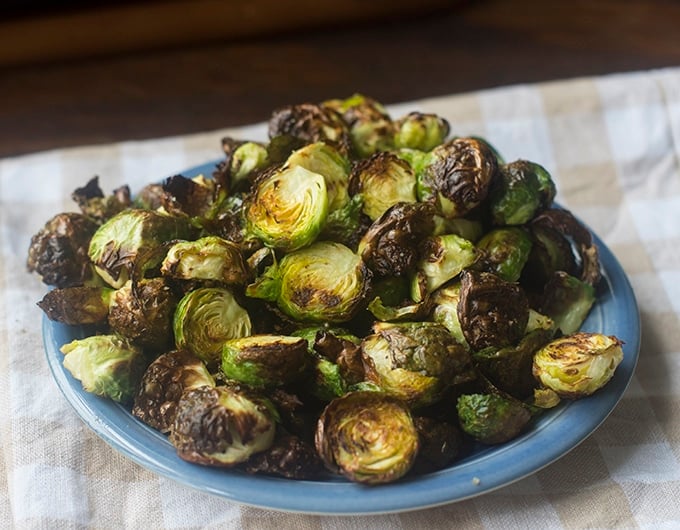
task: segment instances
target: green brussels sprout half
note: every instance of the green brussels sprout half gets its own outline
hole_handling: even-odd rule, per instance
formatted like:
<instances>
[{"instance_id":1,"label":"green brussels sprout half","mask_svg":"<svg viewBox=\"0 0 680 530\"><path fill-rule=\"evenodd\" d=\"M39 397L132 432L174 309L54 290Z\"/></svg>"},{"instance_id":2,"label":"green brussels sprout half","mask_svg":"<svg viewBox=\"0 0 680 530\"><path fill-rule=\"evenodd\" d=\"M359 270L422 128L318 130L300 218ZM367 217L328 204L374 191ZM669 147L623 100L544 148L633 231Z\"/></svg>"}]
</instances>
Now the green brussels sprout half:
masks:
<instances>
[{"instance_id":1,"label":"green brussels sprout half","mask_svg":"<svg viewBox=\"0 0 680 530\"><path fill-rule=\"evenodd\" d=\"M478 441L485 444L498 444L506 442L518 436L527 425L531 418L531 414L521 402L495 394L464 394L459 397L457 403L457 410L460 424L463 431Z\"/></svg>"},{"instance_id":2,"label":"green brussels sprout half","mask_svg":"<svg viewBox=\"0 0 680 530\"><path fill-rule=\"evenodd\" d=\"M422 301L423 299L445 283L456 277L466 268L473 264L477 258L477 252L475 246L469 241L455 234L442 235L429 237L425 240L420 261L417 263L411 286L411 298L416 302Z\"/></svg>"},{"instance_id":3,"label":"green brussels sprout half","mask_svg":"<svg viewBox=\"0 0 680 530\"><path fill-rule=\"evenodd\" d=\"M450 131L450 126L447 120L437 115L418 112L411 112L395 122L395 139L394 144L397 149L404 148L421 150L422 151L429 151L444 142Z\"/></svg>"},{"instance_id":4,"label":"green brussels sprout half","mask_svg":"<svg viewBox=\"0 0 680 530\"><path fill-rule=\"evenodd\" d=\"M574 333L579 329L587 317L596 299L595 290L593 286L564 272L559 271L554 273L552 277L545 285L540 304L541 313L551 319L554 326L566 335Z\"/></svg>"},{"instance_id":5,"label":"green brussels sprout half","mask_svg":"<svg viewBox=\"0 0 680 530\"><path fill-rule=\"evenodd\" d=\"M469 350L470 347L465 338L458 315L458 305L460 298L460 292L461 286L460 281L455 281L442 287L435 292L432 297L432 302L433 306L432 313L432 320L437 323L444 326L458 342Z\"/></svg>"},{"instance_id":6,"label":"green brussels sprout half","mask_svg":"<svg viewBox=\"0 0 680 530\"><path fill-rule=\"evenodd\" d=\"M93 324L103 324L107 322L110 302L114 290L107 287L83 286L56 288L46 293L38 305L50 320L70 325Z\"/></svg>"},{"instance_id":7,"label":"green brussels sprout half","mask_svg":"<svg viewBox=\"0 0 680 530\"><path fill-rule=\"evenodd\" d=\"M199 464L226 467L231 467L246 461L254 454L267 450L273 443L276 430L276 413L271 402L254 392L238 386L221 385L216 387L203 386L185 391L180 398L169 440L176 449L179 457L187 461Z\"/></svg>"},{"instance_id":8,"label":"green brussels sprout half","mask_svg":"<svg viewBox=\"0 0 680 530\"><path fill-rule=\"evenodd\" d=\"M161 273L166 276L178 279L191 280L212 280L228 284L245 284L248 277L248 272L239 245L217 236L206 236L193 241L181 241L174 244L170 247L161 265Z\"/></svg>"},{"instance_id":9,"label":"green brussels sprout half","mask_svg":"<svg viewBox=\"0 0 680 530\"><path fill-rule=\"evenodd\" d=\"M308 344L303 338L288 336L264 334L257 334L225 341L222 348L221 363L222 373L229 379L241 382L253 387L271 387L284 386L300 379L309 365Z\"/></svg>"},{"instance_id":10,"label":"green brussels sprout half","mask_svg":"<svg viewBox=\"0 0 680 530\"><path fill-rule=\"evenodd\" d=\"M437 207L440 214L448 218L463 216L482 203L487 196L493 179L497 171L497 160L495 155L486 143L474 138L456 138L432 149L422 172L418 173L419 179L417 188L419 200L433 202Z\"/></svg>"},{"instance_id":11,"label":"green brussels sprout half","mask_svg":"<svg viewBox=\"0 0 680 530\"><path fill-rule=\"evenodd\" d=\"M179 302L175 311L173 321L173 330L177 349L186 349L195 355L209 366L220 362L223 343L229 339L245 337L251 334L252 326L248 312L240 306L230 291L224 288L204 287L187 292Z\"/></svg>"},{"instance_id":12,"label":"green brussels sprout half","mask_svg":"<svg viewBox=\"0 0 680 530\"><path fill-rule=\"evenodd\" d=\"M93 220L83 214L72 212L65 212L54 216L31 238L26 265L28 271L37 273L44 284L60 288L64 287L77 286L89 283L96 277L88 256L88 251L91 238L97 230L99 225Z\"/></svg>"},{"instance_id":13,"label":"green brussels sprout half","mask_svg":"<svg viewBox=\"0 0 680 530\"><path fill-rule=\"evenodd\" d=\"M162 256L156 256L155 249L165 242L176 239L191 239L193 230L188 218L171 216L148 210L127 209L119 213L100 226L91 238L88 251L89 257L94 264L97 272L106 283L117 289L123 286L129 278L132 266L143 269L158 265L162 260ZM149 263L139 263L144 260Z\"/></svg>"},{"instance_id":14,"label":"green brussels sprout half","mask_svg":"<svg viewBox=\"0 0 680 530\"><path fill-rule=\"evenodd\" d=\"M363 201L363 211L373 222L381 217L387 209L397 203L402 202L412 203L416 201L416 177L408 163L393 153L381 151L355 164L350 175L350 191L353 195L361 194Z\"/></svg>"},{"instance_id":15,"label":"green brussels sprout half","mask_svg":"<svg viewBox=\"0 0 680 530\"><path fill-rule=\"evenodd\" d=\"M374 324L374 333L364 338L361 345L367 379L374 382L387 393L401 399L412 407L421 407L438 401L449 386L470 380L472 364L468 351L442 326L433 322L379 323Z\"/></svg>"},{"instance_id":16,"label":"green brussels sprout half","mask_svg":"<svg viewBox=\"0 0 680 530\"><path fill-rule=\"evenodd\" d=\"M249 232L263 241L265 245L284 251L292 251L312 243L323 229L328 212L328 195L324 176L299 166L277 168L265 173L255 182L253 193L249 196L244 205L247 227Z\"/></svg>"},{"instance_id":17,"label":"green brussels sprout half","mask_svg":"<svg viewBox=\"0 0 680 530\"><path fill-rule=\"evenodd\" d=\"M184 391L203 386L214 387L215 381L204 363L197 357L187 351L179 350L173 350L162 354L153 361L147 368L144 373L133 403L132 415L162 433L168 433L173 425L179 399Z\"/></svg>"},{"instance_id":18,"label":"green brussels sprout half","mask_svg":"<svg viewBox=\"0 0 680 530\"><path fill-rule=\"evenodd\" d=\"M81 382L84 390L97 395L107 397L117 402L126 404L132 401L147 364L146 358L141 348L132 344L128 340L117 335L94 335L72 341L62 346L59 350L64 354L63 365L73 377Z\"/></svg>"},{"instance_id":19,"label":"green brussels sprout half","mask_svg":"<svg viewBox=\"0 0 680 530\"><path fill-rule=\"evenodd\" d=\"M419 445L418 434L407 406L399 400L378 392L365 391L361 392L351 392L330 402L325 408L319 418L315 435L315 443L318 453L329 470L343 475L352 481L365 484L377 484L393 482L406 474L411 468L416 458Z\"/></svg>"},{"instance_id":20,"label":"green brussels sprout half","mask_svg":"<svg viewBox=\"0 0 680 530\"><path fill-rule=\"evenodd\" d=\"M531 251L532 243L531 238L525 230L517 227L504 227L489 231L478 241L477 246L481 256L479 265L488 272L492 272L506 281L515 282L520 279L522 271Z\"/></svg>"},{"instance_id":21,"label":"green brussels sprout half","mask_svg":"<svg viewBox=\"0 0 680 530\"><path fill-rule=\"evenodd\" d=\"M613 376L617 367L623 359L622 343L618 338L598 333L580 332L571 335L555 339L536 352L533 362L533 374L541 384L557 393L561 397L575 399L590 395L604 386Z\"/></svg>"},{"instance_id":22,"label":"green brussels sprout half","mask_svg":"<svg viewBox=\"0 0 680 530\"><path fill-rule=\"evenodd\" d=\"M229 158L229 168L231 184L232 188L239 188L242 182L247 181L249 176L257 170L265 168L269 162L267 150L266 146L258 142L246 141L235 147Z\"/></svg>"},{"instance_id":23,"label":"green brussels sprout half","mask_svg":"<svg viewBox=\"0 0 680 530\"><path fill-rule=\"evenodd\" d=\"M278 264L270 266L262 276L246 288L246 294L252 297L275 301L281 311L293 319L303 322L343 322L349 320L363 304L370 284L370 273L360 257L346 246L333 242L317 242L309 246L285 255Z\"/></svg>"}]
</instances>

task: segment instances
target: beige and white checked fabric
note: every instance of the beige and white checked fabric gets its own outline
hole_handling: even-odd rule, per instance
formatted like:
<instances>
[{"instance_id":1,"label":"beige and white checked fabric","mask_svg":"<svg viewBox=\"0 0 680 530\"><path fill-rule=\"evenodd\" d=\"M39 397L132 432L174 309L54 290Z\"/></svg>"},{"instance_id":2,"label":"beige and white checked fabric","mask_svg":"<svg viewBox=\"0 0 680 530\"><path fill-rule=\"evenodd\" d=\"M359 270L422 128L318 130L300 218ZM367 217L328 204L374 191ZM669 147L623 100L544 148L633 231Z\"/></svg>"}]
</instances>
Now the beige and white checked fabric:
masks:
<instances>
[{"instance_id":1,"label":"beige and white checked fabric","mask_svg":"<svg viewBox=\"0 0 680 530\"><path fill-rule=\"evenodd\" d=\"M241 505L187 488L145 470L111 449L80 421L54 384L45 361L40 328L41 313L35 304L46 291L37 278L26 273L25 258L30 237L55 213L73 208L69 193L96 174L107 192L126 182L133 189L192 165L220 158L220 138L227 134L249 139L263 136L263 125L189 136L50 151L0 161L0 519L0 525L16 528L154 528L353 529L472 528L477 529L580 528L680 528L680 67L663 70L508 87L393 106L394 116L411 109L436 112L450 120L455 135L475 134L488 138L508 160L526 158L544 165L556 179L559 201L588 223L617 256L629 276L639 302L642 324L642 346L638 368L626 395L601 427L568 455L534 475L492 493L458 503L408 513L362 517L331 517L280 513Z\"/></svg>"}]
</instances>

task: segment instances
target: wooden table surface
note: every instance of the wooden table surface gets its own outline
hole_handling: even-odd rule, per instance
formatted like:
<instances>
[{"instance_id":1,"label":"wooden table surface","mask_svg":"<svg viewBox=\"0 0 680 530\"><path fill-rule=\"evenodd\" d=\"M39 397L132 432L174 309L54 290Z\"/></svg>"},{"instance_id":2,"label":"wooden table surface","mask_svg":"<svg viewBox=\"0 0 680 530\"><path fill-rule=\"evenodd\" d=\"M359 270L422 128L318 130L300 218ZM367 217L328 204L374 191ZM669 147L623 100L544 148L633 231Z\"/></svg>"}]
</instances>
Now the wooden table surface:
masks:
<instances>
[{"instance_id":1,"label":"wooden table surface","mask_svg":"<svg viewBox=\"0 0 680 530\"><path fill-rule=\"evenodd\" d=\"M447 7L423 14L413 10L387 17L335 21L316 20L302 27L285 28L265 25L250 34L214 34L202 41L194 19L191 31L181 32L182 20L173 20L173 41L140 42L135 49L87 49L61 57L32 58L0 66L0 157L52 148L189 133L266 120L273 108L289 103L320 100L362 92L388 103L505 85L680 65L680 3L672 0L590 0L522 1L481 0L452 3ZM36 37L27 30L10 39L0 29L0 42L5 46ZM123 23L115 32L125 41L126 29ZM75 38L75 31L68 30L60 38Z\"/></svg>"}]
</instances>

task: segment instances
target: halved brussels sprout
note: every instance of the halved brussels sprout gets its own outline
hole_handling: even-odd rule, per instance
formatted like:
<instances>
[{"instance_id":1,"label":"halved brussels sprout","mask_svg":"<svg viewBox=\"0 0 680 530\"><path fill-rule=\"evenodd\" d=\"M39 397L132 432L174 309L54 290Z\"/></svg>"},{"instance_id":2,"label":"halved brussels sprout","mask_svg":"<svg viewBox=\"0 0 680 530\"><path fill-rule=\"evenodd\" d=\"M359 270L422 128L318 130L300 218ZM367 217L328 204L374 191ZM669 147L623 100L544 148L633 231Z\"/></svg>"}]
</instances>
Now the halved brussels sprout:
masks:
<instances>
[{"instance_id":1,"label":"halved brussels sprout","mask_svg":"<svg viewBox=\"0 0 680 530\"><path fill-rule=\"evenodd\" d=\"M551 279L545 284L543 294L540 303L540 309L543 314L551 319L555 327L561 330L563 334L568 335L577 332L585 320L595 302L596 297L594 287L589 284L561 271L554 273Z\"/></svg>"},{"instance_id":2,"label":"halved brussels sprout","mask_svg":"<svg viewBox=\"0 0 680 530\"><path fill-rule=\"evenodd\" d=\"M525 293L518 284L505 281L491 273L466 270L461 275L461 287L458 308L458 316L462 330L468 344L476 351L490 346L501 347L513 344L524 335L529 316L529 303Z\"/></svg>"},{"instance_id":3,"label":"halved brussels sprout","mask_svg":"<svg viewBox=\"0 0 680 530\"><path fill-rule=\"evenodd\" d=\"M433 202L444 217L461 217L477 206L487 197L493 178L497 171L497 158L486 142L473 138L456 138L433 149L423 170L419 175L418 192L419 200Z\"/></svg>"},{"instance_id":4,"label":"halved brussels sprout","mask_svg":"<svg viewBox=\"0 0 680 530\"><path fill-rule=\"evenodd\" d=\"M623 359L622 341L615 337L598 333L580 332L571 335L555 339L536 352L533 363L533 374L544 386L552 390L562 397L575 399L590 395L604 386L613 376L617 367Z\"/></svg>"},{"instance_id":5,"label":"halved brussels sprout","mask_svg":"<svg viewBox=\"0 0 680 530\"><path fill-rule=\"evenodd\" d=\"M416 202L416 177L408 163L393 153L381 151L355 164L350 175L350 191L353 195L361 194L363 201L363 211L373 222L381 217L386 210L395 204L401 202Z\"/></svg>"},{"instance_id":6,"label":"halved brussels sprout","mask_svg":"<svg viewBox=\"0 0 680 530\"><path fill-rule=\"evenodd\" d=\"M228 284L244 284L248 277L248 272L239 246L232 242L216 236L206 236L193 241L181 241L174 244L170 247L161 265L161 273L166 276L178 279L193 280L212 280Z\"/></svg>"},{"instance_id":7,"label":"halved brussels sprout","mask_svg":"<svg viewBox=\"0 0 680 530\"><path fill-rule=\"evenodd\" d=\"M132 400L147 364L146 358L141 348L132 344L128 340L116 335L94 335L72 341L62 346L59 350L64 354L63 365L73 377L81 382L84 390L94 394L107 397L115 401L126 404Z\"/></svg>"},{"instance_id":8,"label":"halved brussels sprout","mask_svg":"<svg viewBox=\"0 0 680 530\"><path fill-rule=\"evenodd\" d=\"M191 178L178 174L165 179L162 184L163 192L161 199L163 211L177 217L186 216L201 221L205 218L210 217L212 211L218 206L219 198L217 181L207 178L202 174Z\"/></svg>"},{"instance_id":9,"label":"halved brussels sprout","mask_svg":"<svg viewBox=\"0 0 680 530\"><path fill-rule=\"evenodd\" d=\"M148 210L127 209L121 212L104 223L93 235L90 241L88 254L97 272L107 284L117 289L123 286L129 278L133 266L141 270L159 264L163 257L154 251L165 242L176 239L191 239L193 229L188 218L171 216Z\"/></svg>"},{"instance_id":10,"label":"halved brussels sprout","mask_svg":"<svg viewBox=\"0 0 680 530\"><path fill-rule=\"evenodd\" d=\"M225 385L215 387L203 386L185 391L180 398L169 440L176 449L179 457L185 460L199 464L230 467L246 461L251 455L266 450L272 445L276 430L275 425L276 413L271 402L259 395L242 387Z\"/></svg>"},{"instance_id":11,"label":"halved brussels sprout","mask_svg":"<svg viewBox=\"0 0 680 530\"><path fill-rule=\"evenodd\" d=\"M304 374L309 364L308 346L306 341L301 338L289 336L265 334L260 334L228 340L222 346L221 367L222 372L227 378L244 383L253 387L272 387L283 386L300 379Z\"/></svg>"},{"instance_id":12,"label":"halved brussels sprout","mask_svg":"<svg viewBox=\"0 0 680 530\"><path fill-rule=\"evenodd\" d=\"M186 349L210 366L220 362L223 343L229 339L245 337L251 334L252 326L248 312L240 306L230 291L224 288L204 287L190 291L180 300L175 311L173 322L173 330L177 349Z\"/></svg>"},{"instance_id":13,"label":"halved brussels sprout","mask_svg":"<svg viewBox=\"0 0 680 530\"><path fill-rule=\"evenodd\" d=\"M411 468L416 458L419 445L418 434L407 406L401 401L378 392L350 392L328 404L319 418L315 438L317 451L328 469L341 474L353 481L366 484L376 484L392 482L405 475Z\"/></svg>"},{"instance_id":14,"label":"halved brussels sprout","mask_svg":"<svg viewBox=\"0 0 680 530\"><path fill-rule=\"evenodd\" d=\"M184 350L174 350L160 355L147 367L135 396L132 411L133 415L151 427L163 433L168 433L173 425L178 404L183 391L203 386L214 387L215 381L205 365L199 358Z\"/></svg>"},{"instance_id":15,"label":"halved brussels sprout","mask_svg":"<svg viewBox=\"0 0 680 530\"><path fill-rule=\"evenodd\" d=\"M460 424L463 431L478 441L485 444L498 444L506 442L518 436L527 425L532 416L525 406L518 401L495 394L464 394L459 397L457 403L457 410Z\"/></svg>"},{"instance_id":16,"label":"halved brussels sprout","mask_svg":"<svg viewBox=\"0 0 680 530\"><path fill-rule=\"evenodd\" d=\"M93 324L103 324L107 322L110 302L114 290L107 287L83 286L56 288L46 293L38 305L50 320L70 325Z\"/></svg>"},{"instance_id":17,"label":"halved brussels sprout","mask_svg":"<svg viewBox=\"0 0 680 530\"><path fill-rule=\"evenodd\" d=\"M415 149L425 151L429 151L444 142L450 131L450 126L447 120L435 114L431 114L418 112L411 112L397 120L394 125L396 130L394 144L397 149L404 148Z\"/></svg>"},{"instance_id":18,"label":"halved brussels sprout","mask_svg":"<svg viewBox=\"0 0 680 530\"><path fill-rule=\"evenodd\" d=\"M460 292L461 286L460 281L455 281L442 287L435 292L432 297L432 302L433 306L432 313L432 320L444 326L460 344L470 349L462 329L458 315L458 306L460 298Z\"/></svg>"},{"instance_id":19,"label":"halved brussels sprout","mask_svg":"<svg viewBox=\"0 0 680 530\"><path fill-rule=\"evenodd\" d=\"M88 256L88 250L91 238L97 230L99 225L93 220L80 213L66 212L54 216L31 238L26 265L29 272L35 272L40 276L43 283L50 286L61 287L79 286L89 282L96 277Z\"/></svg>"},{"instance_id":20,"label":"halved brussels sprout","mask_svg":"<svg viewBox=\"0 0 680 530\"><path fill-rule=\"evenodd\" d=\"M228 158L229 164L230 184L232 189L239 189L247 186L242 185L243 182L248 182L248 179L254 171L265 168L269 162L267 150L266 146L258 142L248 141L241 143L233 149Z\"/></svg>"},{"instance_id":21,"label":"halved brussels sprout","mask_svg":"<svg viewBox=\"0 0 680 530\"><path fill-rule=\"evenodd\" d=\"M323 464L313 445L297 436L285 434L276 437L272 445L266 450L253 455L244 463L245 470L249 473L255 473L285 477L290 479L307 480L312 480L320 476L324 468Z\"/></svg>"},{"instance_id":22,"label":"halved brussels sprout","mask_svg":"<svg viewBox=\"0 0 680 530\"><path fill-rule=\"evenodd\" d=\"M323 228L328 212L328 195L324 176L299 166L292 166L275 169L265 173L255 182L253 192L246 201L244 208L248 231L263 241L265 245L285 251L292 251L310 244L315 240Z\"/></svg>"},{"instance_id":23,"label":"halved brussels sprout","mask_svg":"<svg viewBox=\"0 0 680 530\"><path fill-rule=\"evenodd\" d=\"M522 271L531 251L532 243L531 238L526 231L518 227L504 227L489 231L477 242L477 247L481 255L480 266L488 272L492 272L508 282L515 282L520 279Z\"/></svg>"},{"instance_id":24,"label":"halved brussels sprout","mask_svg":"<svg viewBox=\"0 0 680 530\"><path fill-rule=\"evenodd\" d=\"M407 402L411 407L421 407L436 402L451 385L466 381L471 378L472 363L468 351L442 326L433 322L385 323L374 323L374 333L364 338L361 345L367 379L374 382L387 393Z\"/></svg>"},{"instance_id":25,"label":"halved brussels sprout","mask_svg":"<svg viewBox=\"0 0 680 530\"><path fill-rule=\"evenodd\" d=\"M370 280L370 273L360 257L347 247L336 242L316 242L314 244L285 255L279 263L268 268L265 273L246 289L246 294L252 297L275 301L280 309L288 316L302 322L343 322L349 320L364 303Z\"/></svg>"},{"instance_id":26,"label":"halved brussels sprout","mask_svg":"<svg viewBox=\"0 0 680 530\"><path fill-rule=\"evenodd\" d=\"M417 264L411 287L411 298L418 303L445 283L459 275L463 270L473 264L477 258L477 252L475 246L469 241L455 234L428 237L424 242L421 258Z\"/></svg>"}]
</instances>

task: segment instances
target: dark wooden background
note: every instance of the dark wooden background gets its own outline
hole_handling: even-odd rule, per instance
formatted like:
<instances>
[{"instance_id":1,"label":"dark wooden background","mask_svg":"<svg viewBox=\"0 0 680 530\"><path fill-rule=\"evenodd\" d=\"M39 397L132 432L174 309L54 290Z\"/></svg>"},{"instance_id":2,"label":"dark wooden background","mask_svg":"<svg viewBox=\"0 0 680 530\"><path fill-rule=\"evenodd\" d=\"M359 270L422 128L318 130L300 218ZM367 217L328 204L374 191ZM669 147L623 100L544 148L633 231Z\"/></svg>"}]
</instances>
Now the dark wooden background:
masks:
<instances>
[{"instance_id":1,"label":"dark wooden background","mask_svg":"<svg viewBox=\"0 0 680 530\"><path fill-rule=\"evenodd\" d=\"M382 2L371 12L361 2L351 1L341 10L323 2L293 2L285 9L277 2L258 1L259 12L237 11L249 3L225 2L214 14L205 6L185 1L182 12L174 1L169 11L158 14L159 2L131 3L92 14L92 8L71 7L62 14L57 8L5 14L0 29L0 119L0 157L52 148L189 133L266 120L273 108L283 104L345 96L360 91L388 103L505 85L680 65L680 2L669 0L563 0L420 2L418 10L405 2Z\"/></svg>"}]
</instances>

